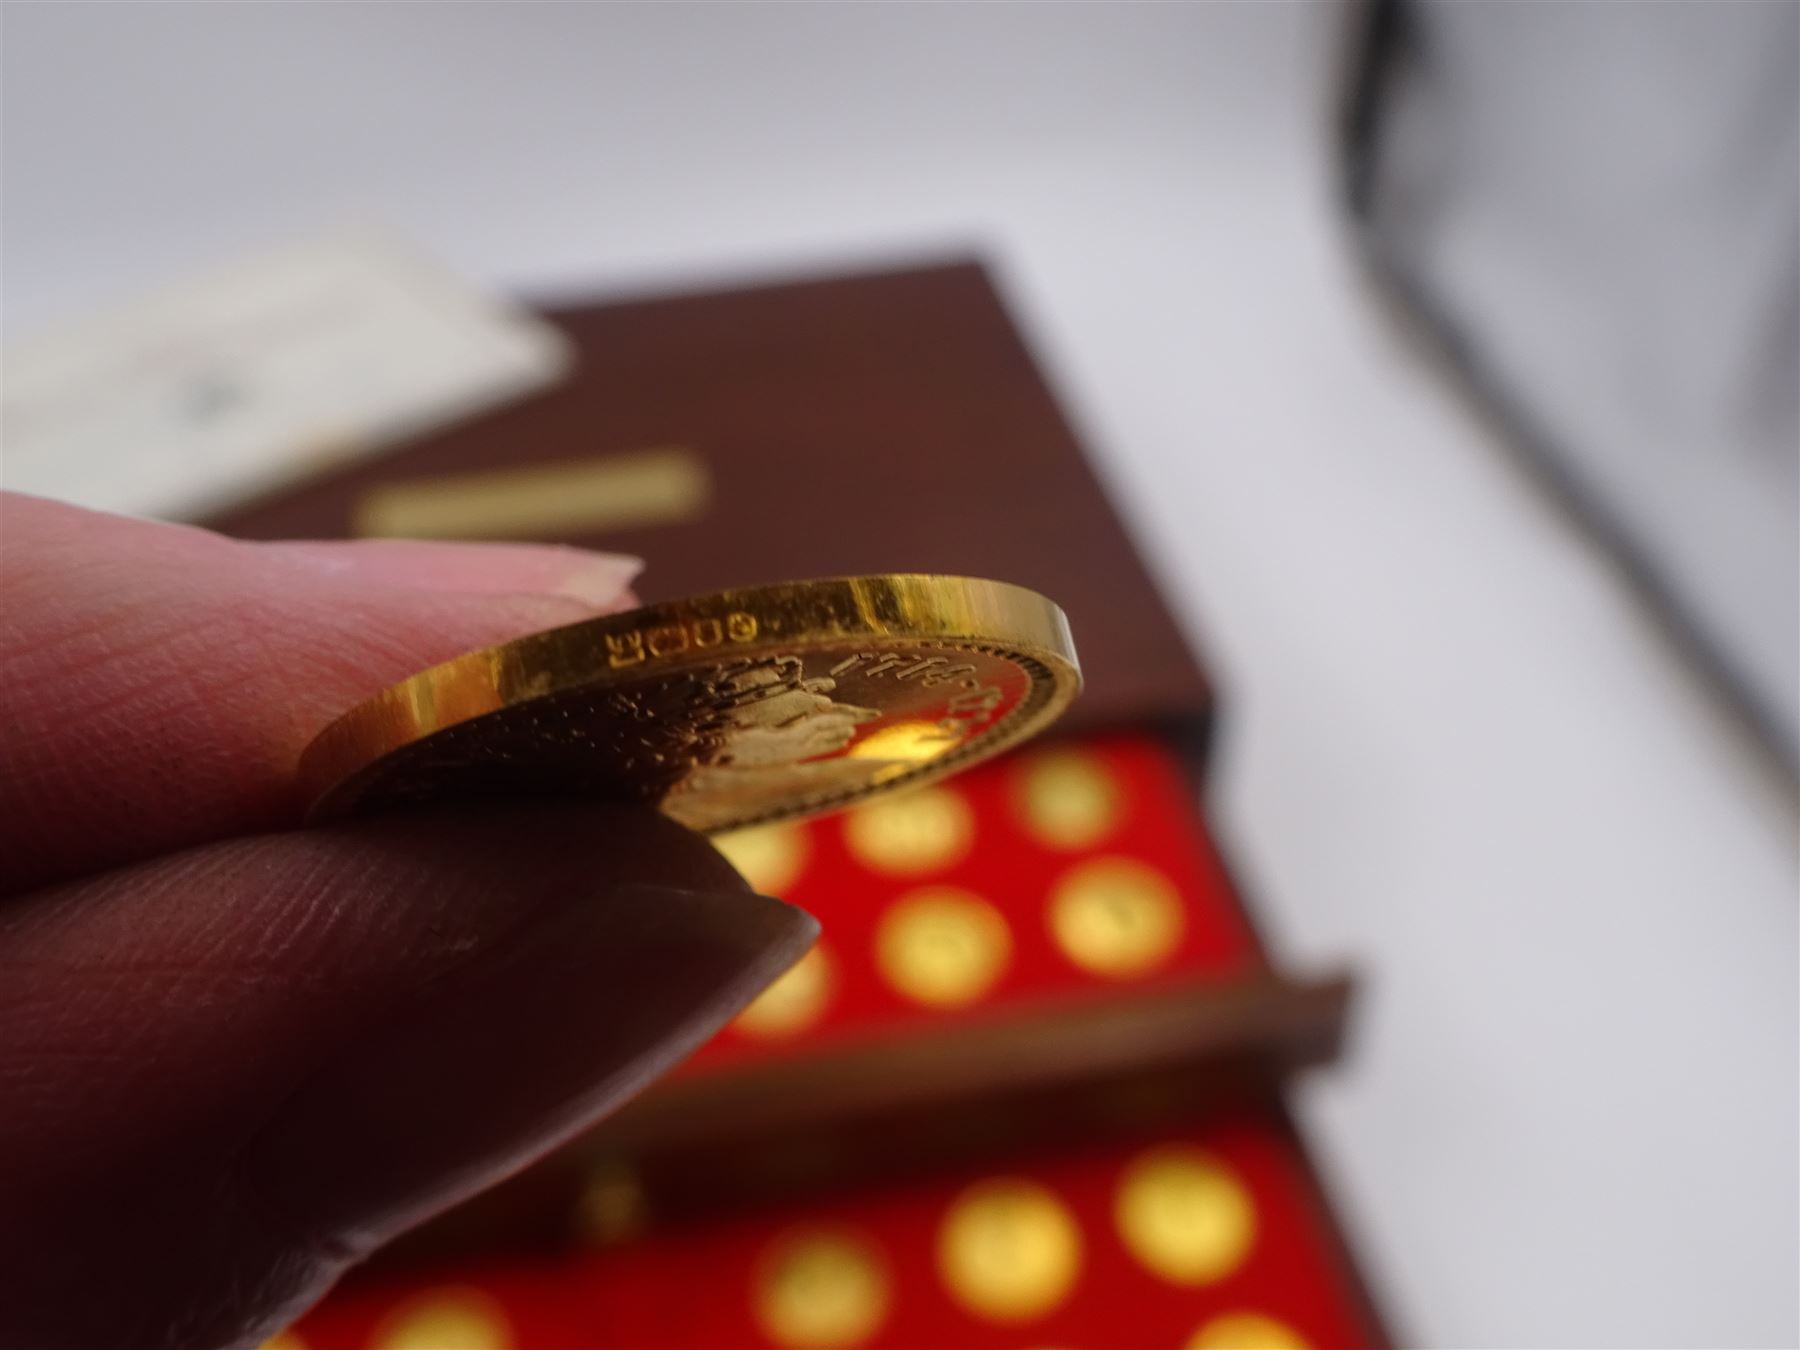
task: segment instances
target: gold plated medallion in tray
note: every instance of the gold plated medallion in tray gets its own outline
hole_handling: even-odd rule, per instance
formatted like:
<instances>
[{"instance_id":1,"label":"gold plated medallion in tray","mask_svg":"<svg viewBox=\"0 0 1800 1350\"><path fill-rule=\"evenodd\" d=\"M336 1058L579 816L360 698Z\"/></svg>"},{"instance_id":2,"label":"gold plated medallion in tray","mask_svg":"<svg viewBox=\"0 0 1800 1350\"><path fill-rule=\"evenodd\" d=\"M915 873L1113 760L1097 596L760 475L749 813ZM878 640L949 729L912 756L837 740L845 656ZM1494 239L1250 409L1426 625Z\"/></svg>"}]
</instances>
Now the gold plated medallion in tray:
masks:
<instances>
[{"instance_id":1,"label":"gold plated medallion in tray","mask_svg":"<svg viewBox=\"0 0 1800 1350\"><path fill-rule=\"evenodd\" d=\"M1042 729L1073 700L1081 680L1065 617L1047 598L1011 584L970 578L899 574L790 583L732 591L650 606L531 635L424 670L353 709L322 731L301 757L300 774L315 820L446 799L559 792L644 802L694 829L713 832L837 809L877 792L938 778L1009 747Z\"/></svg>"}]
</instances>

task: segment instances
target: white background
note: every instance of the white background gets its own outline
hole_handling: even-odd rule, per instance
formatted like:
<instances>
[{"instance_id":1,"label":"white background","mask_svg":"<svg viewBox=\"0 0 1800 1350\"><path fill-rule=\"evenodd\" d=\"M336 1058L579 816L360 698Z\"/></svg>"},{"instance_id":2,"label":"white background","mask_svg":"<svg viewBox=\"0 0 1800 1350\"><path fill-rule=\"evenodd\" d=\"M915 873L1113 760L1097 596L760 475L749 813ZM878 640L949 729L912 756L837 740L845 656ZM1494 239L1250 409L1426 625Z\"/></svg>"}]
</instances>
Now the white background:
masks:
<instances>
[{"instance_id":1,"label":"white background","mask_svg":"<svg viewBox=\"0 0 1800 1350\"><path fill-rule=\"evenodd\" d=\"M1404 1335L1429 1346L1790 1345L1796 1342L1796 885L1792 808L1608 573L1389 328L1361 285L1333 204L1327 132L1338 32L1325 9L1267 4L1126 7L8 6L4 18L4 284L9 338L227 257L347 219L390 224L471 276L543 297L904 257L975 245L985 250L1224 689L1226 726L1213 807L1282 953L1299 964L1350 957L1369 975L1351 1063L1305 1090L1302 1108L1360 1245Z\"/></svg>"}]
</instances>

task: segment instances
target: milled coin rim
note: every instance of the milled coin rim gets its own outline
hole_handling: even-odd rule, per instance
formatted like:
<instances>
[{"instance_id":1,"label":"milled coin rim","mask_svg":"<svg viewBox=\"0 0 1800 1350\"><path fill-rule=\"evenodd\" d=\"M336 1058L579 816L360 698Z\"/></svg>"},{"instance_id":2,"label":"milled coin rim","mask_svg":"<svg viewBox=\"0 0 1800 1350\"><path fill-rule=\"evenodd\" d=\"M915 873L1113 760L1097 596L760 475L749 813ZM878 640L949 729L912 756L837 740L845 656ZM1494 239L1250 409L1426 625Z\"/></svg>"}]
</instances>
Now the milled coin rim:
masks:
<instances>
[{"instance_id":1,"label":"milled coin rim","mask_svg":"<svg viewBox=\"0 0 1800 1350\"><path fill-rule=\"evenodd\" d=\"M349 815L386 758L454 726L543 697L632 681L652 672L673 674L715 662L733 650L803 650L866 637L891 647L927 646L999 656L1025 667L1032 685L1017 707L962 745L880 785L819 794L715 827L713 833L822 813L882 792L938 780L1021 741L1057 717L1080 691L1080 671L1065 615L1051 600L1022 586L987 579L929 574L886 574L827 578L727 590L665 602L554 628L450 659L416 674L355 706L325 727L302 752L297 773L311 822Z\"/></svg>"}]
</instances>

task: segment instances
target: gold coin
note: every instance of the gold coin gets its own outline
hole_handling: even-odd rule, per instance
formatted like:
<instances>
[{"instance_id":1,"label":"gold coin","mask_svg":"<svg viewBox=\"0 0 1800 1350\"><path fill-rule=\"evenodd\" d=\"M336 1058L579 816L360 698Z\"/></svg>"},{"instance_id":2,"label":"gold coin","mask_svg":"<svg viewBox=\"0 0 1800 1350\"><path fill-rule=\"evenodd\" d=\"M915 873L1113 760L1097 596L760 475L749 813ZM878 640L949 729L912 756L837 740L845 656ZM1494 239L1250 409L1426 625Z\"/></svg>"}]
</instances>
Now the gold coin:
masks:
<instances>
[{"instance_id":1,"label":"gold coin","mask_svg":"<svg viewBox=\"0 0 1800 1350\"><path fill-rule=\"evenodd\" d=\"M588 620L454 659L407 679L346 713L320 733L302 755L298 773L315 819L438 800L554 792L649 804L690 827L714 833L837 809L882 790L927 782L981 760L1035 733L1059 714L1079 689L1079 674L1064 615L1045 597L1005 583L956 577L893 575L794 583L721 593Z\"/></svg>"},{"instance_id":2,"label":"gold coin","mask_svg":"<svg viewBox=\"0 0 1800 1350\"><path fill-rule=\"evenodd\" d=\"M1120 794L1110 772L1092 754L1070 749L1058 749L1035 754L1022 767L1017 783L1017 800L1024 823L1033 836L1050 847L1069 850L1090 849L1116 830L1123 815Z\"/></svg>"},{"instance_id":3,"label":"gold coin","mask_svg":"<svg viewBox=\"0 0 1800 1350\"><path fill-rule=\"evenodd\" d=\"M1225 1165L1198 1149L1170 1148L1145 1153L1128 1168L1115 1197L1115 1224L1126 1246L1141 1263L1163 1278L1181 1285L1199 1285L1217 1281L1234 1271L1248 1253L1256 1228L1254 1205L1243 1186Z\"/></svg>"},{"instance_id":4,"label":"gold coin","mask_svg":"<svg viewBox=\"0 0 1800 1350\"><path fill-rule=\"evenodd\" d=\"M769 986L737 1015L732 1024L740 1032L757 1038L774 1038L792 1035L816 1023L822 1015L829 999L833 982L832 967L823 947L816 944L793 966Z\"/></svg>"},{"instance_id":5,"label":"gold coin","mask_svg":"<svg viewBox=\"0 0 1800 1350\"><path fill-rule=\"evenodd\" d=\"M576 1236L596 1247L616 1245L640 1235L649 1221L648 1203L641 1184L629 1169L614 1164L598 1168L588 1179L576 1203L574 1222Z\"/></svg>"},{"instance_id":6,"label":"gold coin","mask_svg":"<svg viewBox=\"0 0 1800 1350\"><path fill-rule=\"evenodd\" d=\"M794 824L782 823L729 832L712 836L712 844L754 889L763 894L780 898L799 876L805 866L809 845L804 830Z\"/></svg>"},{"instance_id":7,"label":"gold coin","mask_svg":"<svg viewBox=\"0 0 1800 1350\"><path fill-rule=\"evenodd\" d=\"M916 875L949 867L968 852L974 833L972 814L960 795L950 788L927 788L873 801L854 808L844 819L844 841L854 856L874 870L902 875Z\"/></svg>"},{"instance_id":8,"label":"gold coin","mask_svg":"<svg viewBox=\"0 0 1800 1350\"><path fill-rule=\"evenodd\" d=\"M1081 1262L1080 1231L1066 1206L1046 1187L1021 1179L999 1178L974 1185L955 1201L940 1229L936 1253L940 1275L957 1301L978 1315L1003 1323L1042 1317L1060 1303L1073 1287Z\"/></svg>"},{"instance_id":9,"label":"gold coin","mask_svg":"<svg viewBox=\"0 0 1800 1350\"><path fill-rule=\"evenodd\" d=\"M990 904L966 890L936 886L910 892L896 900L879 921L875 938L876 964L890 984L910 998L932 1006L957 1006L979 999L1003 973L1011 952L1010 932L1003 916Z\"/></svg>"},{"instance_id":10,"label":"gold coin","mask_svg":"<svg viewBox=\"0 0 1800 1350\"><path fill-rule=\"evenodd\" d=\"M869 1243L853 1234L836 1230L810 1230L782 1237L760 1263L753 1293L753 1309L756 1320L770 1340L787 1347L850 1347L870 1338L885 1319L891 1297L888 1278L879 1255Z\"/></svg>"},{"instance_id":11,"label":"gold coin","mask_svg":"<svg viewBox=\"0 0 1800 1350\"><path fill-rule=\"evenodd\" d=\"M1177 948L1185 922L1180 895L1161 873L1130 858L1104 857L1074 867L1054 886L1049 903L1049 923L1055 943L1073 962L1094 973L1119 978L1140 975L1165 961Z\"/></svg>"},{"instance_id":12,"label":"gold coin","mask_svg":"<svg viewBox=\"0 0 1800 1350\"><path fill-rule=\"evenodd\" d=\"M1185 1350L1310 1350L1306 1340L1285 1323L1259 1313L1239 1312L1215 1317L1199 1328L1186 1344Z\"/></svg>"},{"instance_id":13,"label":"gold coin","mask_svg":"<svg viewBox=\"0 0 1800 1350\"><path fill-rule=\"evenodd\" d=\"M500 1305L488 1295L467 1287L436 1290L409 1302L390 1315L370 1340L371 1350L510 1350L514 1343Z\"/></svg>"}]
</instances>

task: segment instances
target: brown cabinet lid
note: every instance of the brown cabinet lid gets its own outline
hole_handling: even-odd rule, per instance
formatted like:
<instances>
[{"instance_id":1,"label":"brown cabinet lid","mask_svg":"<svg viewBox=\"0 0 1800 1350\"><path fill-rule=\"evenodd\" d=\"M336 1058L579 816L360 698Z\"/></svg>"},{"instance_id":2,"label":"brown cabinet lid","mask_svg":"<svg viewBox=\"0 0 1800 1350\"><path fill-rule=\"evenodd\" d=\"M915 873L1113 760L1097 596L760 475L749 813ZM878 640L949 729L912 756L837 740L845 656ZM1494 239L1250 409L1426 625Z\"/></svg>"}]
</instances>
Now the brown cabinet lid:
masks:
<instances>
[{"instance_id":1,"label":"brown cabinet lid","mask_svg":"<svg viewBox=\"0 0 1800 1350\"><path fill-rule=\"evenodd\" d=\"M1209 698L1197 665L981 265L965 263L554 310L547 316L568 333L578 353L575 374L556 389L328 475L210 523L248 537L345 536L384 519L390 529L543 537L640 554L649 561L639 592L651 600L765 581L880 571L947 572L1006 579L1045 592L1068 611L1088 685L1066 725L1071 729L1149 720L1199 726Z\"/></svg>"}]
</instances>

